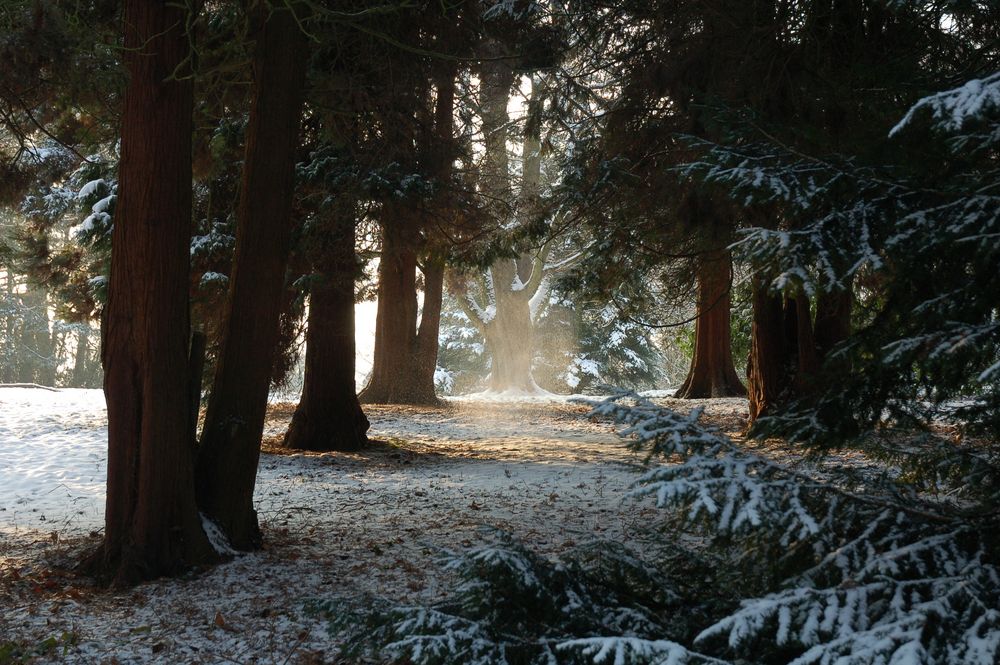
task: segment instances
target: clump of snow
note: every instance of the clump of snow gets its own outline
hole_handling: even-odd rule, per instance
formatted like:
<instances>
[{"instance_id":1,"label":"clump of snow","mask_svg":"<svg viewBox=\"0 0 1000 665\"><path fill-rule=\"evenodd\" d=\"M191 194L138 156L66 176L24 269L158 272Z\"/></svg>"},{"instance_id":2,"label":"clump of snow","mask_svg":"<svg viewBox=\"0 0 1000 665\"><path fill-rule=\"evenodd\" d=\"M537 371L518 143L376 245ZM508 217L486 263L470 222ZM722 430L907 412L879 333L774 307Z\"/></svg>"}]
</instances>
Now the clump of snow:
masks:
<instances>
[{"instance_id":1,"label":"clump of snow","mask_svg":"<svg viewBox=\"0 0 1000 665\"><path fill-rule=\"evenodd\" d=\"M202 527L210 543L218 554L223 555L235 555L239 552L233 549L228 539L216 523L204 514L200 514Z\"/></svg>"},{"instance_id":2,"label":"clump of snow","mask_svg":"<svg viewBox=\"0 0 1000 665\"><path fill-rule=\"evenodd\" d=\"M959 87L923 98L911 107L906 114L890 132L890 136L897 134L911 122L916 114L922 110L929 110L933 117L935 126L946 131L953 131L961 129L965 123L982 115L992 108L1000 108L1000 71L982 79L973 79Z\"/></svg>"},{"instance_id":3,"label":"clump of snow","mask_svg":"<svg viewBox=\"0 0 1000 665\"><path fill-rule=\"evenodd\" d=\"M198 285L203 289L208 288L226 288L228 284L229 278L224 274L210 271L203 274Z\"/></svg>"},{"instance_id":4,"label":"clump of snow","mask_svg":"<svg viewBox=\"0 0 1000 665\"><path fill-rule=\"evenodd\" d=\"M77 194L77 198L79 201L83 201L102 191L106 191L110 189L107 182L102 178L101 178L87 182L83 185Z\"/></svg>"}]
</instances>

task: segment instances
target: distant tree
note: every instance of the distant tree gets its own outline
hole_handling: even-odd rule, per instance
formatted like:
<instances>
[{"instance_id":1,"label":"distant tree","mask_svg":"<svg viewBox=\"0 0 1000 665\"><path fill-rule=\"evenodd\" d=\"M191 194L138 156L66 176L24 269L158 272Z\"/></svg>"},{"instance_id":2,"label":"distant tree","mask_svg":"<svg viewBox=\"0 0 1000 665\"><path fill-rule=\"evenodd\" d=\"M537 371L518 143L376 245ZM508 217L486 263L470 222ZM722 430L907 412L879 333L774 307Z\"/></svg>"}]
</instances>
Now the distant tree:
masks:
<instances>
[{"instance_id":1,"label":"distant tree","mask_svg":"<svg viewBox=\"0 0 1000 665\"><path fill-rule=\"evenodd\" d=\"M308 226L312 273L309 278L309 307L306 334L305 370L302 394L282 443L289 448L320 451L335 450L354 451L368 444L366 433L370 425L358 401L355 386L355 282L359 268L354 246L355 223L353 205L348 210L336 209L319 214Z\"/></svg>"},{"instance_id":2,"label":"distant tree","mask_svg":"<svg viewBox=\"0 0 1000 665\"><path fill-rule=\"evenodd\" d=\"M468 57L471 24L477 20L475 5L459 5L423 13L424 29L406 15L401 16L407 23L395 26L400 41L431 51L426 60L416 61L406 53L407 67L394 66L400 80L393 84L389 103L377 119L387 137L386 150L393 162L378 175L393 188L377 197L381 244L378 271L378 302L373 367L367 384L359 395L361 402L437 404L434 381L438 348L438 332L443 294L446 255L454 230L466 222L461 217L474 216L476 207L464 193L452 166L458 153L455 129L456 101L455 92L459 76L455 56ZM418 289L423 293L422 305L418 306Z\"/></svg>"}]
</instances>

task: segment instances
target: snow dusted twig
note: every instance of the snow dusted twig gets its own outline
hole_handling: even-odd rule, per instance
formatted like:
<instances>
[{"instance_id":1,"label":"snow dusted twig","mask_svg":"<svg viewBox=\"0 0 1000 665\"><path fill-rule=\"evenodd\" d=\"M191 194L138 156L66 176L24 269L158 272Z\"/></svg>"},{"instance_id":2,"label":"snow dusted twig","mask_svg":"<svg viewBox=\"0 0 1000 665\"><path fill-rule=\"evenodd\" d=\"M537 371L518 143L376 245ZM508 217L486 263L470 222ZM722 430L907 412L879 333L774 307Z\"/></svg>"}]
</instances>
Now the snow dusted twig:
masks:
<instances>
[{"instance_id":1,"label":"snow dusted twig","mask_svg":"<svg viewBox=\"0 0 1000 665\"><path fill-rule=\"evenodd\" d=\"M617 433L628 441L631 448L646 452L646 463L655 458L665 460L668 464L654 466L636 481L632 496L656 496L657 506L684 509L691 520L702 518L710 521L713 529L722 532L734 532L763 526L765 514L770 519L767 525L780 530L785 544L817 534L825 518L814 515L805 497L806 493L823 491L826 486L785 466L744 450L715 428L699 423L703 410L698 406L686 415L676 413L630 391L622 391L594 405L590 416L611 418L624 427Z\"/></svg>"},{"instance_id":2,"label":"snow dusted twig","mask_svg":"<svg viewBox=\"0 0 1000 665\"><path fill-rule=\"evenodd\" d=\"M980 117L992 109L1000 109L1000 71L984 78L971 80L957 88L945 91L923 98L911 107L905 115L890 132L890 136L896 135L913 122L914 117L920 112L925 110L931 113L935 127L944 131L956 131L962 129L966 122Z\"/></svg>"},{"instance_id":3,"label":"snow dusted twig","mask_svg":"<svg viewBox=\"0 0 1000 665\"><path fill-rule=\"evenodd\" d=\"M626 663L654 663L658 665L682 665L700 663L727 665L728 662L693 652L678 643L667 640L650 640L631 637L592 637L566 641L556 645L559 651L579 650L583 656L592 657L592 662L596 665L611 663L615 665Z\"/></svg>"}]
</instances>

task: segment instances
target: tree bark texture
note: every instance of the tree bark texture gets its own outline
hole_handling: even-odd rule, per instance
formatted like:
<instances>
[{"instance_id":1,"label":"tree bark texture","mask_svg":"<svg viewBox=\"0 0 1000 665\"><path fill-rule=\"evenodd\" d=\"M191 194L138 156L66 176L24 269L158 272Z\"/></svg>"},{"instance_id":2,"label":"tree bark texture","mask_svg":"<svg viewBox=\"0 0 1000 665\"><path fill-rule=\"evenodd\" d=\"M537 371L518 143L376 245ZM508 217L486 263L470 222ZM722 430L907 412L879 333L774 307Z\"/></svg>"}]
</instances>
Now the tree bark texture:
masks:
<instances>
[{"instance_id":1,"label":"tree bark texture","mask_svg":"<svg viewBox=\"0 0 1000 665\"><path fill-rule=\"evenodd\" d=\"M437 364L439 329L443 296L444 262L427 239L429 231L421 221L402 211L400 206L391 206L383 224L383 246L379 270L379 283L374 360L371 378L360 396L362 402L437 405L434 378ZM451 143L453 135L456 68L450 64L437 80L438 93L434 116L434 141L423 149L430 169L438 180L445 184L451 177ZM419 251L423 252L424 298L417 325L416 271Z\"/></svg>"},{"instance_id":2,"label":"tree bark texture","mask_svg":"<svg viewBox=\"0 0 1000 665\"><path fill-rule=\"evenodd\" d=\"M783 296L770 293L768 289L770 277L758 275L753 280L753 320L751 334L751 349L748 367L748 392L751 424L792 399L806 394L815 389L824 357L831 347L849 334L851 299L850 294L835 294L818 298L814 323L809 297L801 293L794 296Z\"/></svg>"},{"instance_id":3,"label":"tree bark texture","mask_svg":"<svg viewBox=\"0 0 1000 665\"><path fill-rule=\"evenodd\" d=\"M355 388L355 274L357 270L354 248L354 220L346 216L330 233L330 247L316 264L310 291L303 392L283 442L288 448L318 451L355 451L368 444L366 433L370 425L360 405Z\"/></svg>"},{"instance_id":4,"label":"tree bark texture","mask_svg":"<svg viewBox=\"0 0 1000 665\"><path fill-rule=\"evenodd\" d=\"M419 241L415 225L387 219L383 226L383 240L379 271L378 304L376 318L376 333L372 374L368 384L358 397L364 403L438 404L433 383L434 366L427 368L429 352L433 347L434 357L432 363L436 364L438 326L429 325L439 320L442 294L425 292L425 304L421 317L428 325L417 328L418 309L416 291L417 248ZM442 279L425 280L425 285L441 291ZM419 362L421 346L425 355ZM431 342L423 334L436 338Z\"/></svg>"},{"instance_id":5,"label":"tree bark texture","mask_svg":"<svg viewBox=\"0 0 1000 665\"><path fill-rule=\"evenodd\" d=\"M103 358L108 415L109 443L106 520L103 545L83 566L115 585L127 585L161 576L179 574L193 566L213 561L217 557L203 530L196 506L188 422L187 367L189 320L188 287L191 199L192 82L177 71L190 53L184 29L188 16L180 6L146 0L129 0L125 3L123 56L130 76L124 100L118 199L114 229L109 294L104 313Z\"/></svg>"},{"instance_id":6,"label":"tree bark texture","mask_svg":"<svg viewBox=\"0 0 1000 665\"><path fill-rule=\"evenodd\" d=\"M262 542L252 501L274 354L278 338L290 238L295 156L302 105L306 53L304 36L290 6L276 5L261 25L254 56L254 92L247 135L243 176L237 214L237 242L222 339L198 457L197 480L199 507L224 531L233 547L244 550L258 547Z\"/></svg>"},{"instance_id":7,"label":"tree bark texture","mask_svg":"<svg viewBox=\"0 0 1000 665\"><path fill-rule=\"evenodd\" d=\"M731 302L732 264L730 252L724 249L706 253L699 261L697 278L698 286L697 315L695 326L695 345L690 368L687 377L676 393L677 398L709 398L747 395L746 389L740 380L734 365L731 343Z\"/></svg>"}]
</instances>

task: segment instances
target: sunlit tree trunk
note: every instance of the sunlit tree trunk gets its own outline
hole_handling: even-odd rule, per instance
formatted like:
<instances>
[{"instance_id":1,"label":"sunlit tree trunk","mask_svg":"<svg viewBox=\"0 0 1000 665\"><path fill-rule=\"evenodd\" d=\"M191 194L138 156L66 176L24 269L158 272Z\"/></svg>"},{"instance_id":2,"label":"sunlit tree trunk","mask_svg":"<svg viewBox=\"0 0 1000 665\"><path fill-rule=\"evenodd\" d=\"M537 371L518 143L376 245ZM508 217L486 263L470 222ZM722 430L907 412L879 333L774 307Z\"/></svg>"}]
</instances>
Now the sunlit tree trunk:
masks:
<instances>
[{"instance_id":1,"label":"sunlit tree trunk","mask_svg":"<svg viewBox=\"0 0 1000 665\"><path fill-rule=\"evenodd\" d=\"M25 357L20 364L21 370L19 382L28 383L36 383L48 386L54 385L57 361L55 357L55 347L52 333L46 293L43 288L33 286L29 283L21 298L23 310L24 325L21 330L20 343L20 352Z\"/></svg>"},{"instance_id":2,"label":"sunlit tree trunk","mask_svg":"<svg viewBox=\"0 0 1000 665\"><path fill-rule=\"evenodd\" d=\"M740 396L746 394L746 389L740 380L734 365L731 346L731 301L732 265L730 253L727 249L706 253L699 261L697 278L698 288L694 351L688 375L675 394L680 398L702 398Z\"/></svg>"},{"instance_id":3,"label":"sunlit tree trunk","mask_svg":"<svg viewBox=\"0 0 1000 665\"><path fill-rule=\"evenodd\" d=\"M324 247L323 258L313 263L315 270L311 284L306 339L305 372L302 395L283 442L284 447L317 451L351 451L360 449L368 443L366 434L370 424L362 410L355 390L355 279L357 268L354 246L354 219L345 215L330 230L329 247Z\"/></svg>"},{"instance_id":4,"label":"sunlit tree trunk","mask_svg":"<svg viewBox=\"0 0 1000 665\"><path fill-rule=\"evenodd\" d=\"M191 199L192 80L182 68L191 47L183 29L190 23L183 6L145 0L129 0L125 4L123 57L130 77L124 100L119 181L108 300L104 312L103 356L109 432L107 502L103 545L83 566L118 586L166 575L173 575L214 560L216 555L204 534L195 501L187 393L188 285Z\"/></svg>"},{"instance_id":5,"label":"sunlit tree trunk","mask_svg":"<svg viewBox=\"0 0 1000 665\"><path fill-rule=\"evenodd\" d=\"M415 247L419 244L414 224L387 222L383 226L383 239L379 270L378 303L376 317L376 333L372 373L368 384L358 397L364 403L437 404L433 383L433 367L428 371L418 360L421 343L421 331L437 336L437 327L431 331L430 321L439 320L441 295L424 293L427 301L423 315L429 324L418 332L418 308L416 286L417 254ZM436 363L436 342L434 352Z\"/></svg>"},{"instance_id":6,"label":"sunlit tree trunk","mask_svg":"<svg viewBox=\"0 0 1000 665\"><path fill-rule=\"evenodd\" d=\"M419 218L397 205L388 207L382 227L382 250L379 268L379 284L373 369L368 383L359 397L365 403L399 403L437 405L434 380L438 351L438 337L443 297L444 263L428 230ZM453 132L454 92L456 69L450 64L436 80L437 96L431 141L424 143L421 149L433 174L443 184L451 179L451 144ZM423 277L423 302L418 313L416 272L418 264Z\"/></svg>"},{"instance_id":7,"label":"sunlit tree trunk","mask_svg":"<svg viewBox=\"0 0 1000 665\"><path fill-rule=\"evenodd\" d=\"M496 392L513 391L533 392L537 389L532 374L532 366L534 346L534 329L530 307L530 298L533 294L524 289L513 290L509 287L517 278L519 282L517 261L505 260L495 264L490 268L492 284L495 290L496 311L494 317L484 325L482 329L491 363L489 389Z\"/></svg>"},{"instance_id":8,"label":"sunlit tree trunk","mask_svg":"<svg viewBox=\"0 0 1000 665\"><path fill-rule=\"evenodd\" d=\"M237 244L221 344L198 457L197 481L199 507L223 529L235 549L253 549L262 543L252 500L274 355L278 340L290 236L295 156L301 114L306 55L304 35L292 10L297 4L271 7L257 39L254 61L254 85L237 219Z\"/></svg>"}]
</instances>

